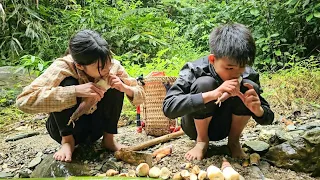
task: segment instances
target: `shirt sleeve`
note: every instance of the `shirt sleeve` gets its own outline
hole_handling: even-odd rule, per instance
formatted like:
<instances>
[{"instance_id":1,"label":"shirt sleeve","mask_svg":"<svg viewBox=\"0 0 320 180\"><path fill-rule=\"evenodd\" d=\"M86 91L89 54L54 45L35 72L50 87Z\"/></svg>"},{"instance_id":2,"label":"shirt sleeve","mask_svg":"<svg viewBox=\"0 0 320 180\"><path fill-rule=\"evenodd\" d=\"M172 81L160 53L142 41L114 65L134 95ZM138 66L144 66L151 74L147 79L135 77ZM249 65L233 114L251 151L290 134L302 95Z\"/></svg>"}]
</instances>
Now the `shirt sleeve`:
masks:
<instances>
[{"instance_id":1,"label":"shirt sleeve","mask_svg":"<svg viewBox=\"0 0 320 180\"><path fill-rule=\"evenodd\" d=\"M190 69L187 63L181 70L178 78L168 91L163 103L163 111L165 115L167 117L172 119L183 116L183 115L192 113L205 108L205 105L203 101L202 94L202 93L195 94L191 94L190 91L190 87L191 89L192 82L194 82L196 78Z\"/></svg>"},{"instance_id":2,"label":"shirt sleeve","mask_svg":"<svg viewBox=\"0 0 320 180\"><path fill-rule=\"evenodd\" d=\"M258 124L264 125L268 125L272 123L274 119L274 114L270 107L269 103L261 96L261 94L263 91L260 85L259 74L252 70L251 69L251 74L246 78L249 79L254 82L258 85L257 89L255 89L259 96L259 97L261 104L262 109L263 107L264 112L262 116L260 117L258 117L253 114L252 117Z\"/></svg>"},{"instance_id":3,"label":"shirt sleeve","mask_svg":"<svg viewBox=\"0 0 320 180\"><path fill-rule=\"evenodd\" d=\"M76 105L76 99L75 86L69 86L63 87L58 85L67 77L71 76L72 74L69 69L70 67L65 62L61 61L54 61L48 68L45 72L33 81L30 85L25 87L20 95L19 94L16 100L16 104L19 109L27 113L41 113L58 112Z\"/></svg>"},{"instance_id":4,"label":"shirt sleeve","mask_svg":"<svg viewBox=\"0 0 320 180\"><path fill-rule=\"evenodd\" d=\"M121 64L119 67L119 69L117 75L117 76L121 78L121 79L125 84L130 86L132 91L133 91L133 97L131 97L127 96L127 97L131 103L132 104L136 106L141 104L143 103L145 98L145 94L144 90L142 86L138 85L138 83L136 79L129 76L125 69Z\"/></svg>"},{"instance_id":5,"label":"shirt sleeve","mask_svg":"<svg viewBox=\"0 0 320 180\"><path fill-rule=\"evenodd\" d=\"M266 100L260 95L259 96L261 103L261 107L263 108L264 112L262 116L263 117L258 117L254 115L251 117L259 124L264 125L268 125L272 123L274 119L274 114L270 107L270 106Z\"/></svg>"}]
</instances>

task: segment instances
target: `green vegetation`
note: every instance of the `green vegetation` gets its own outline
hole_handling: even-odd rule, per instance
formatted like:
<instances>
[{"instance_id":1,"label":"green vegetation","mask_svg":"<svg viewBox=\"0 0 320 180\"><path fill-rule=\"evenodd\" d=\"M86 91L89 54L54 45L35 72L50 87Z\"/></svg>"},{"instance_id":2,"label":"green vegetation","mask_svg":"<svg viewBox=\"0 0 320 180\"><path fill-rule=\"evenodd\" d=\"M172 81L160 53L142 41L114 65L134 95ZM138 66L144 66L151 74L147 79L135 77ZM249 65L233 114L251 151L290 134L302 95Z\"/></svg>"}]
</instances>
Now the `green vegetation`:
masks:
<instances>
[{"instance_id":1,"label":"green vegetation","mask_svg":"<svg viewBox=\"0 0 320 180\"><path fill-rule=\"evenodd\" d=\"M313 56L313 60L319 64L320 33L320 2L307 0L289 0L282 2L275 0L253 0L249 1L237 0L214 0L210 1L196 0L166 0L158 1L124 0L107 1L101 0L48 0L40 1L38 5L29 0L8 0L2 1L2 8L0 12L1 22L0 42L2 65L16 65L21 64L32 70L42 71L51 61L64 53L70 36L80 29L88 28L100 31L110 44L115 56L127 67L129 72L134 76L154 70L166 70L168 74L174 75L178 72L172 70L187 61L192 60L208 52L208 35L212 28L221 23L234 22L243 23L250 27L254 35L258 49L256 67L261 70L273 71L293 67L297 63L302 62Z\"/></svg>"},{"instance_id":2,"label":"green vegetation","mask_svg":"<svg viewBox=\"0 0 320 180\"><path fill-rule=\"evenodd\" d=\"M20 65L31 71L39 74L44 71L53 60L63 54L66 49L70 36L80 29L88 28L96 30L101 33L109 43L115 58L121 61L130 75L134 77L154 71L165 71L167 75L176 76L184 63L208 54L208 35L212 28L222 23L237 22L247 25L252 31L258 48L255 68L264 73L262 81L266 84L264 88L267 98L275 98L277 94L282 98L283 94L288 94L287 99L280 100L289 107L293 99L305 99L319 105L319 78L320 56L320 2L308 0L288 0L284 1L272 0L252 0L248 1L238 0L163 0L156 1L150 0L42 0L37 4L29 0L3 0L0 7L0 42L1 56L0 66L9 65ZM130 118L135 118L135 109L126 102L125 107L127 114ZM1 104L8 103L3 99L7 97L0 97Z\"/></svg>"}]
</instances>

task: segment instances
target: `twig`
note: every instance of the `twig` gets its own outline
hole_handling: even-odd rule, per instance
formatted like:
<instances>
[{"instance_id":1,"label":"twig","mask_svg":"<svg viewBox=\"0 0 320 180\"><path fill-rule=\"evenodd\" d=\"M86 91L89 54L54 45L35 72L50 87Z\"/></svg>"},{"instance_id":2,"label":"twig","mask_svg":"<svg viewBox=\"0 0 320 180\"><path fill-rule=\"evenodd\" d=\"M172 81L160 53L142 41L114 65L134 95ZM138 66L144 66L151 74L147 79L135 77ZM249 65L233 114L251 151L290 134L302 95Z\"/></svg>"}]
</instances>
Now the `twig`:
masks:
<instances>
[{"instance_id":1,"label":"twig","mask_svg":"<svg viewBox=\"0 0 320 180\"><path fill-rule=\"evenodd\" d=\"M36 136L34 135L38 135L41 133L37 132L32 132L30 133L20 134L13 137L12 137L5 139L5 142L12 141L14 141L29 137Z\"/></svg>"}]
</instances>

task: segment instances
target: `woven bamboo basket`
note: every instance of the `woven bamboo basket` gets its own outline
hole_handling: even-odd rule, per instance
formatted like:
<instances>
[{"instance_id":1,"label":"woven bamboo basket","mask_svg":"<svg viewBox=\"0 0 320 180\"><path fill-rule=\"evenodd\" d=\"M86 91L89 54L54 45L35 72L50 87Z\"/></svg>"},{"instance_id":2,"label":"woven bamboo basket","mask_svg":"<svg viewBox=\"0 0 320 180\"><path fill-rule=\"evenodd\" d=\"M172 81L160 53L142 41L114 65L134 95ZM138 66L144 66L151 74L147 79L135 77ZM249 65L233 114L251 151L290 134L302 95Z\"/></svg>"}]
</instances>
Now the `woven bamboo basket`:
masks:
<instances>
[{"instance_id":1,"label":"woven bamboo basket","mask_svg":"<svg viewBox=\"0 0 320 180\"><path fill-rule=\"evenodd\" d=\"M143 82L145 83L144 88L146 97L144 102L141 106L141 114L142 118L145 122L145 130L146 134L156 136L161 136L170 133L170 125L175 126L175 119L170 119L165 116L163 112L163 101L166 95L167 91L164 84L170 84L170 87L175 81L177 77L158 76L160 77L149 77L144 79Z\"/></svg>"}]
</instances>

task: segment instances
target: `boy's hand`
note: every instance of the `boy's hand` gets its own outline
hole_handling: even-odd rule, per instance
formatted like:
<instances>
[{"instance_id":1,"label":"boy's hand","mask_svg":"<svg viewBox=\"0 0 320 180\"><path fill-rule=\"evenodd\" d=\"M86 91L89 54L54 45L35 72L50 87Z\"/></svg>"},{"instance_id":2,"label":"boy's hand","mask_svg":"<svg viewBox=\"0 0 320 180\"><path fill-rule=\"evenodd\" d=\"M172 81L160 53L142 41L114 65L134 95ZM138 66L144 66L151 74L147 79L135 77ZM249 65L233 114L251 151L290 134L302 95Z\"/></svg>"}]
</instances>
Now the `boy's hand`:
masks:
<instances>
[{"instance_id":1,"label":"boy's hand","mask_svg":"<svg viewBox=\"0 0 320 180\"><path fill-rule=\"evenodd\" d=\"M262 107L261 106L261 102L259 96L254 89L254 88L251 84L247 83L243 83L245 84L243 85L249 89L244 93L244 101L243 101L246 107L253 113L258 117L261 117L263 115L264 111Z\"/></svg>"},{"instance_id":2,"label":"boy's hand","mask_svg":"<svg viewBox=\"0 0 320 180\"><path fill-rule=\"evenodd\" d=\"M218 93L224 94L222 93L226 92L228 93L232 96L236 96L239 95L240 89L240 84L238 80L239 79L234 79L230 80L227 80L223 82L224 83L220 85L217 89Z\"/></svg>"},{"instance_id":3,"label":"boy's hand","mask_svg":"<svg viewBox=\"0 0 320 180\"><path fill-rule=\"evenodd\" d=\"M96 98L97 101L100 101L103 96L105 91L99 86L91 82L75 86L76 96L79 97L91 97Z\"/></svg>"}]
</instances>

